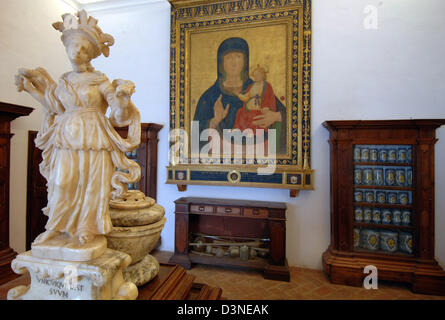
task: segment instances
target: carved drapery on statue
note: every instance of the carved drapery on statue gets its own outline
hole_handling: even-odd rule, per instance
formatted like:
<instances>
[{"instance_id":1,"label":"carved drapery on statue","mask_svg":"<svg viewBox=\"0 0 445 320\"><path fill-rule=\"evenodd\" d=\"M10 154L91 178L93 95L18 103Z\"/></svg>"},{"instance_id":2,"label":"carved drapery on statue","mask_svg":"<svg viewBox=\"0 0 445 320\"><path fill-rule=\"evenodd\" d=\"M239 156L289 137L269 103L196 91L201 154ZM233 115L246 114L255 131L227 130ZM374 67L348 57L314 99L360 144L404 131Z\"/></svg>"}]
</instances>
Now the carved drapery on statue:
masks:
<instances>
[{"instance_id":1,"label":"carved drapery on statue","mask_svg":"<svg viewBox=\"0 0 445 320\"><path fill-rule=\"evenodd\" d=\"M140 166L124 155L138 146L140 139L140 119L138 111L132 106L133 110L128 118L123 121L114 117L117 101L112 97L116 89L101 72L93 72L83 83L75 83L69 73L62 76L57 87L52 86L45 91L46 119L36 139L36 146L43 150L40 171L48 182L48 205L43 211L49 218L46 229L74 234L82 229L92 234L105 234L111 231L112 225L108 213L108 204L110 191L114 198L120 197L127 192L127 183L134 183L140 179ZM122 139L112 126L120 126L129 126L128 139ZM109 119L105 116L104 97L108 102L112 110ZM110 180L114 188L112 192ZM72 199L69 203L65 199Z\"/></svg>"}]
</instances>

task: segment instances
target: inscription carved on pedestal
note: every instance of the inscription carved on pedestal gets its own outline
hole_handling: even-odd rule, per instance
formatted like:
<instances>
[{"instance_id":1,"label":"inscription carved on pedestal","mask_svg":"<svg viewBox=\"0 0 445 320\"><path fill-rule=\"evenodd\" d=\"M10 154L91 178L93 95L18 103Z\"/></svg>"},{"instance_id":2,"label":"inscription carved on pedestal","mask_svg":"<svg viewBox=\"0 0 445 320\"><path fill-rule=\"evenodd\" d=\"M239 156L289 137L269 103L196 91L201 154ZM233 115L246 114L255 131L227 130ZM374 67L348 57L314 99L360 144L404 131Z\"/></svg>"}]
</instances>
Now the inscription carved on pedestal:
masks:
<instances>
[{"instance_id":1,"label":"inscription carved on pedestal","mask_svg":"<svg viewBox=\"0 0 445 320\"><path fill-rule=\"evenodd\" d=\"M56 280L45 278L36 277L37 282L41 285L49 287L48 288L48 294L54 296L58 296L62 298L68 298L69 296L69 291L76 291L80 292L84 291L84 285L74 284L70 284L70 283L66 281Z\"/></svg>"}]
</instances>

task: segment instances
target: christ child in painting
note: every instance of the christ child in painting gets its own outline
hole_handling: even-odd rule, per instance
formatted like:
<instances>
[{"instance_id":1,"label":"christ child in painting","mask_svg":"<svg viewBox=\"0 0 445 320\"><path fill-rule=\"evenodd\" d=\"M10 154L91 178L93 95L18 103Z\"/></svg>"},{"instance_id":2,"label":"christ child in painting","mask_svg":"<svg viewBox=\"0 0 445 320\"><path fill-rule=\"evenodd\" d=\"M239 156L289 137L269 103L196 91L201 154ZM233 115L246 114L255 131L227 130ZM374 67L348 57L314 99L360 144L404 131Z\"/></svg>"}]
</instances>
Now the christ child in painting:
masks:
<instances>
[{"instance_id":1,"label":"christ child in painting","mask_svg":"<svg viewBox=\"0 0 445 320\"><path fill-rule=\"evenodd\" d=\"M255 133L257 129L264 129L267 133L267 128L263 128L255 124L255 121L258 116L269 111L276 112L276 101L274 92L271 85L266 80L267 77L265 69L259 65L257 65L252 74L254 82L247 88L244 94L238 94L238 98L243 102L243 107L238 110L234 126L234 129L239 129L243 131L246 129L250 129Z\"/></svg>"}]
</instances>

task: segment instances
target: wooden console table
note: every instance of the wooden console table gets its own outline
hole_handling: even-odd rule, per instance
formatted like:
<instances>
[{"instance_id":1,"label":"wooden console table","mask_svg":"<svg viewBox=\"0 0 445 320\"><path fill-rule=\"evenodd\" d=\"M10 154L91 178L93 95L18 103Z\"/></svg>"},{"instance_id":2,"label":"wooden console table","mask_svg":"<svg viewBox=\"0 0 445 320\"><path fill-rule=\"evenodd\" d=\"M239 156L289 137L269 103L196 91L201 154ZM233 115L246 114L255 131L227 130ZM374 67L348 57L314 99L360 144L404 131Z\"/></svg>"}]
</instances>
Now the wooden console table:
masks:
<instances>
[{"instance_id":1,"label":"wooden console table","mask_svg":"<svg viewBox=\"0 0 445 320\"><path fill-rule=\"evenodd\" d=\"M286 228L286 203L236 200L184 197L175 201L175 251L169 262L178 264L187 269L191 268L192 263L211 264L211 265L244 267L264 271L264 278L285 281L291 280L285 254ZM215 236L239 238L254 238L269 239L269 259L258 259L244 261L239 258L231 257L221 257L200 255L188 251L192 233L197 233Z\"/></svg>"}]
</instances>

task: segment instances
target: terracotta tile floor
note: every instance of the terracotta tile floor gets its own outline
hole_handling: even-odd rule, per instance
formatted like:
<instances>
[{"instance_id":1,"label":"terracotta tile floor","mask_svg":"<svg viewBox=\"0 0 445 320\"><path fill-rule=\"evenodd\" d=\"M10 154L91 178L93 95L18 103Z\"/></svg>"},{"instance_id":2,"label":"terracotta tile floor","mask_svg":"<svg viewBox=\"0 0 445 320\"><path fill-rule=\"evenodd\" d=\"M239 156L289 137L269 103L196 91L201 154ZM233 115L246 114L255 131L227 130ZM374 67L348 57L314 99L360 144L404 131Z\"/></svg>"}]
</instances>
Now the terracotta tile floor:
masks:
<instances>
[{"instance_id":1,"label":"terracotta tile floor","mask_svg":"<svg viewBox=\"0 0 445 320\"><path fill-rule=\"evenodd\" d=\"M378 290L367 290L363 288L354 287L332 284L322 271L306 269L294 267L290 267L290 272L291 278L290 282L284 282L264 279L261 272L235 268L225 268L213 266L199 265L194 265L191 269L186 272L196 276L195 282L208 284L208 285L221 288L223 292L223 297L232 300L349 300L437 300L445 300L445 297L416 294L412 293L408 285L396 283L380 282ZM172 253L156 251L151 253L161 262L167 262Z\"/></svg>"}]
</instances>

